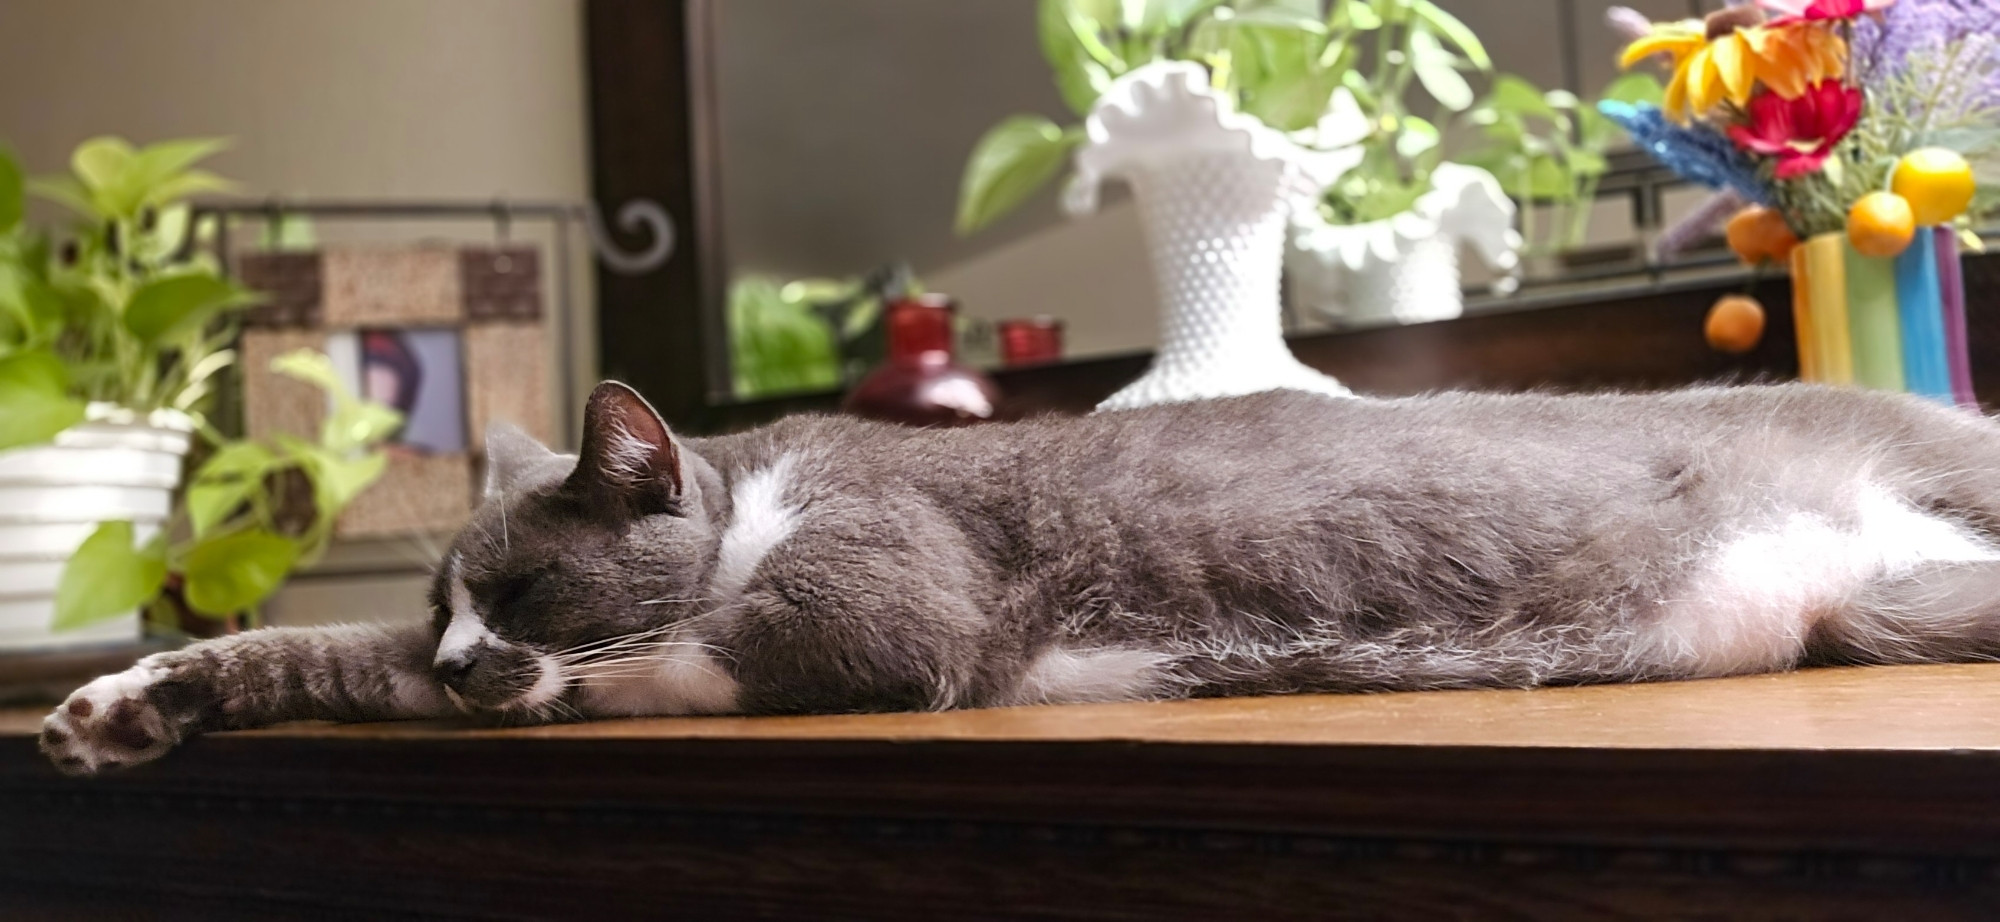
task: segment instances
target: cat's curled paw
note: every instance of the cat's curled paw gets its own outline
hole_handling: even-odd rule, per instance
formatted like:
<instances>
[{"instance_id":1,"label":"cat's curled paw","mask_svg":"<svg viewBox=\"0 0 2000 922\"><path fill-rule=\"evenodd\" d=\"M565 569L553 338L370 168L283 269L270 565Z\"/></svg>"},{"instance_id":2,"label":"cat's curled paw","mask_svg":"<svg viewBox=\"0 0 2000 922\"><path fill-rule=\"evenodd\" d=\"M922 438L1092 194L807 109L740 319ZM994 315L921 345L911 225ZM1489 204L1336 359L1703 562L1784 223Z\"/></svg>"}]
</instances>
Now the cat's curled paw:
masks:
<instances>
[{"instance_id":1,"label":"cat's curled paw","mask_svg":"<svg viewBox=\"0 0 2000 922\"><path fill-rule=\"evenodd\" d=\"M62 772L72 775L92 775L156 759L174 747L179 735L147 691L167 673L163 668L142 662L123 672L98 678L74 692L43 721L39 748Z\"/></svg>"}]
</instances>

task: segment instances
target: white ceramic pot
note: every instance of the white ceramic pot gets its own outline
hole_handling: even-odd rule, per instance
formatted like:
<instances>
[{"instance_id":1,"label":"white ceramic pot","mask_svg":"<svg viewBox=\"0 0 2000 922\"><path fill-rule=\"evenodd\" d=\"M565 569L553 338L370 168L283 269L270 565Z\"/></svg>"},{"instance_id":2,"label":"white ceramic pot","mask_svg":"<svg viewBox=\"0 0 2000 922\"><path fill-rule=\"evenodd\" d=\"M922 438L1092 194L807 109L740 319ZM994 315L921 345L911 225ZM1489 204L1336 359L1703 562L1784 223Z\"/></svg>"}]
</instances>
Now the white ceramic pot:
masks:
<instances>
[{"instance_id":1,"label":"white ceramic pot","mask_svg":"<svg viewBox=\"0 0 2000 922\"><path fill-rule=\"evenodd\" d=\"M71 631L53 632L55 590L67 559L102 521L125 520L133 522L137 540L144 542L165 525L191 439L192 423L185 415L162 410L144 418L110 404L92 404L86 421L59 434L52 444L0 452L0 652L54 649L139 639L143 627L137 610Z\"/></svg>"},{"instance_id":2,"label":"white ceramic pot","mask_svg":"<svg viewBox=\"0 0 2000 922\"><path fill-rule=\"evenodd\" d=\"M1175 61L1150 64L1118 78L1100 97L1086 123L1087 141L1076 155L1076 172L1065 201L1073 213L1093 210L1100 181L1116 176L1129 184L1136 200L1161 301L1162 341L1152 364L1141 378L1098 405L1103 410L1236 395L1284 387L1347 396L1340 383L1297 362L1283 341L1279 286L1288 218L1296 208L1309 208L1321 189L1360 159L1359 150L1311 151L1252 117L1235 111L1228 97L1210 87L1206 71L1196 63Z\"/></svg>"},{"instance_id":3,"label":"white ceramic pot","mask_svg":"<svg viewBox=\"0 0 2000 922\"><path fill-rule=\"evenodd\" d=\"M1356 225L1329 225L1315 212L1301 212L1294 224L1293 245L1286 258L1294 298L1301 307L1349 327L1453 319L1464 313L1458 261L1459 244L1467 244L1496 270L1512 273L1518 268L1521 239L1513 227L1515 208L1489 172L1473 167L1443 162L1432 172L1432 187L1407 211L1387 219Z\"/></svg>"},{"instance_id":4,"label":"white ceramic pot","mask_svg":"<svg viewBox=\"0 0 2000 922\"><path fill-rule=\"evenodd\" d=\"M1399 258L1389 260L1369 258L1358 268L1319 264L1309 256L1288 260L1293 295L1303 307L1346 328L1406 324L1453 319L1464 313L1457 247L1444 235L1410 241Z\"/></svg>"}]
</instances>

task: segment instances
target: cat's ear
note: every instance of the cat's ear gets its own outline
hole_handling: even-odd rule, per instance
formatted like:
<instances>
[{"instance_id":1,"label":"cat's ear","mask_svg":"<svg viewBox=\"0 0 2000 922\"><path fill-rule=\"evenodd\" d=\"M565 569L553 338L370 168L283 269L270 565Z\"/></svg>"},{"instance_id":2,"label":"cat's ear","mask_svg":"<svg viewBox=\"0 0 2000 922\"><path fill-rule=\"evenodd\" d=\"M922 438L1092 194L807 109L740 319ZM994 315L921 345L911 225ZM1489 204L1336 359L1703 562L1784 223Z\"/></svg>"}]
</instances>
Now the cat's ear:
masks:
<instances>
[{"instance_id":1,"label":"cat's ear","mask_svg":"<svg viewBox=\"0 0 2000 922\"><path fill-rule=\"evenodd\" d=\"M516 490L530 474L558 455L511 422L496 420L488 424L485 436L485 466L484 498L490 499Z\"/></svg>"},{"instance_id":2,"label":"cat's ear","mask_svg":"<svg viewBox=\"0 0 2000 922\"><path fill-rule=\"evenodd\" d=\"M634 390L623 384L608 381L596 386L586 406L580 458L569 484L592 496L641 515L674 510L683 490L683 472L679 449L662 417Z\"/></svg>"}]
</instances>

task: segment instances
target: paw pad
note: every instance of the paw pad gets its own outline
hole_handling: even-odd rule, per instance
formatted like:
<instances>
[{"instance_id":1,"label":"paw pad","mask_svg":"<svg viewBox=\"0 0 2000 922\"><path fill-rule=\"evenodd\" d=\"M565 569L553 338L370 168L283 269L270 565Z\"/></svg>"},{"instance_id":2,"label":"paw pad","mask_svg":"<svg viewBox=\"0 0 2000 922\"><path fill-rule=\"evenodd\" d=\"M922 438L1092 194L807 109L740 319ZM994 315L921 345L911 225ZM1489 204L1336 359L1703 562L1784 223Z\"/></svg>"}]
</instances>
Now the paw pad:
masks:
<instances>
[{"instance_id":1,"label":"paw pad","mask_svg":"<svg viewBox=\"0 0 2000 922\"><path fill-rule=\"evenodd\" d=\"M71 695L69 699L45 719L40 737L40 748L60 770L72 775L87 775L154 759L170 748L172 733L165 718L147 696L147 691L164 671L142 664L120 673L97 679Z\"/></svg>"}]
</instances>

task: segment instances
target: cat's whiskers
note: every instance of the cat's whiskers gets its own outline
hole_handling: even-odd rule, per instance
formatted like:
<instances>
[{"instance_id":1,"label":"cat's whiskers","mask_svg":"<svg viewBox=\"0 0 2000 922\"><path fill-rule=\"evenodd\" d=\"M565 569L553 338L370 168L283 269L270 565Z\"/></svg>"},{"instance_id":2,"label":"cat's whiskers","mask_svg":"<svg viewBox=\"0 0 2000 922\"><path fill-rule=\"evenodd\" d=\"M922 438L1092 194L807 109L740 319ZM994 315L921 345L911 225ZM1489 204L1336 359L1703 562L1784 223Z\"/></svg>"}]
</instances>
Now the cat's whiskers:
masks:
<instances>
[{"instance_id":1,"label":"cat's whiskers","mask_svg":"<svg viewBox=\"0 0 2000 922\"><path fill-rule=\"evenodd\" d=\"M582 643L551 653L552 657L561 660L587 654L595 654L605 648L613 647L630 641L650 639L674 631L676 625L666 625L638 632L616 635Z\"/></svg>"},{"instance_id":2,"label":"cat's whiskers","mask_svg":"<svg viewBox=\"0 0 2000 922\"><path fill-rule=\"evenodd\" d=\"M571 683L585 685L601 685L634 678L650 678L658 676L668 666L689 666L717 678L727 678L701 658L676 656L674 652L691 647L727 657L727 652L713 645L687 641L650 642L634 651L622 651L620 656L590 661L563 668L565 679Z\"/></svg>"}]
</instances>

